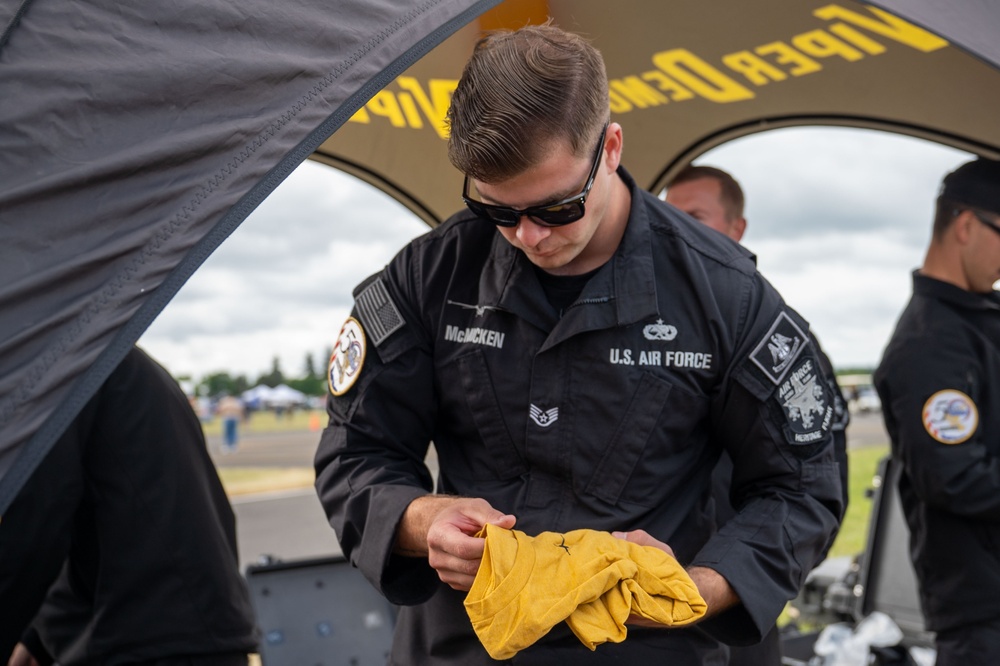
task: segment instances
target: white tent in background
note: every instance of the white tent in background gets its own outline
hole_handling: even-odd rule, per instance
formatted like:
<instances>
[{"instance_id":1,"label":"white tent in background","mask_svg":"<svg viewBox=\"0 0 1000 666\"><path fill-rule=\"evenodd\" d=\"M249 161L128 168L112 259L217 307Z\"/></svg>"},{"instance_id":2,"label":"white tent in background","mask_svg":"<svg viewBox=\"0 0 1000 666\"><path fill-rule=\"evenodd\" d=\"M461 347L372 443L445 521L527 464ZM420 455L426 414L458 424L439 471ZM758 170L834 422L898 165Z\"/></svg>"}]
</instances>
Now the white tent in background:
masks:
<instances>
[{"instance_id":1,"label":"white tent in background","mask_svg":"<svg viewBox=\"0 0 1000 666\"><path fill-rule=\"evenodd\" d=\"M261 384L243 392L240 396L246 406L256 409L265 407L271 398L275 389L263 384Z\"/></svg>"},{"instance_id":2,"label":"white tent in background","mask_svg":"<svg viewBox=\"0 0 1000 666\"><path fill-rule=\"evenodd\" d=\"M245 391L240 395L244 403L253 408L263 408L286 407L307 403L307 395L282 383L273 388L262 384Z\"/></svg>"},{"instance_id":3,"label":"white tent in background","mask_svg":"<svg viewBox=\"0 0 1000 666\"><path fill-rule=\"evenodd\" d=\"M272 406L285 406L306 404L307 398L306 394L290 387L284 384L280 384L271 390L270 397L264 400Z\"/></svg>"}]
</instances>

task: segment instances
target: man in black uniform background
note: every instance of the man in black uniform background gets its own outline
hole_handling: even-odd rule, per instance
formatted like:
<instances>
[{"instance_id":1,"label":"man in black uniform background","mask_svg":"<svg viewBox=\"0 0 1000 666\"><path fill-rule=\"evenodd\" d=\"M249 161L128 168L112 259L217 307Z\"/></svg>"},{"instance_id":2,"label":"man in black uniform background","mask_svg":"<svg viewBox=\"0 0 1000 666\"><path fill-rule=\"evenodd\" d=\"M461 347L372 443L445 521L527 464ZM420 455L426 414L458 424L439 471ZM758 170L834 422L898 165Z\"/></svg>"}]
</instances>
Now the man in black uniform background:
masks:
<instances>
[{"instance_id":1,"label":"man in black uniform background","mask_svg":"<svg viewBox=\"0 0 1000 666\"><path fill-rule=\"evenodd\" d=\"M691 165L680 171L668 184L665 200L705 225L727 236L736 242L741 242L748 224L744 215L745 195L738 181L726 171L711 166ZM843 494L843 508L845 512L848 500L848 482L846 428L849 422L849 414L831 362L810 331L810 337L813 344L833 401L835 418L832 429ZM776 627L772 627L762 641L755 645L730 647L729 666L781 666L782 660L779 634ZM730 490L732 483L732 461L724 451L712 474L712 493L715 504L717 520L720 526L733 517L735 510L730 500Z\"/></svg>"},{"instance_id":2,"label":"man in black uniform background","mask_svg":"<svg viewBox=\"0 0 1000 666\"><path fill-rule=\"evenodd\" d=\"M938 666L983 666L1000 664L1000 386L1000 299L993 286L1000 278L1000 162L981 158L963 165L945 177L938 197L932 237L922 267L913 274L913 295L900 318L874 377L894 456L901 464L899 493L911 535L910 548L919 585L921 602L928 629L936 632Z\"/></svg>"},{"instance_id":3,"label":"man in black uniform background","mask_svg":"<svg viewBox=\"0 0 1000 666\"><path fill-rule=\"evenodd\" d=\"M831 436L834 408L808 336L808 326L757 273L749 253L642 191L622 167L623 128L610 120L607 79L601 54L577 36L546 26L492 34L478 45L454 93L450 114L449 158L467 177L463 194L469 209L404 248L386 268L356 288L354 313L340 332L330 366L330 421L316 454L317 490L345 554L389 600L401 605L391 659L392 664L490 664L461 603L477 572L485 543L474 535L487 523L534 533L589 528L675 553L708 604L707 617L694 629L631 625L626 641L587 651L563 624L512 659L517 664L614 663L724 664L726 651L717 641L759 642L836 532L843 504ZM718 532L709 511L709 477L723 447L734 460L733 499L738 513ZM433 440L440 468L436 489L423 460Z\"/></svg>"},{"instance_id":4,"label":"man in black uniform background","mask_svg":"<svg viewBox=\"0 0 1000 666\"><path fill-rule=\"evenodd\" d=\"M183 392L166 370L137 348L133 348L67 429L20 492L0 522L0 659L7 659L20 639L10 663L16 666L57 662L62 666L146 664L161 666L245 666L258 638L248 591L238 569L234 515L207 450L199 421Z\"/></svg>"}]
</instances>

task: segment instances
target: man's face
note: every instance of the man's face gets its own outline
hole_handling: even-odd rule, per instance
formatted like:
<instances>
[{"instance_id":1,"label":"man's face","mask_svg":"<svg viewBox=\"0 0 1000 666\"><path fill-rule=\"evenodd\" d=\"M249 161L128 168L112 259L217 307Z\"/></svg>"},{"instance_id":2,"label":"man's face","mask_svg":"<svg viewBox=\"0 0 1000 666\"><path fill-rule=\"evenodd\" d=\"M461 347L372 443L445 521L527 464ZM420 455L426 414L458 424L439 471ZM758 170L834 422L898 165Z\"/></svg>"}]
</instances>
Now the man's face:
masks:
<instances>
[{"instance_id":1,"label":"man's face","mask_svg":"<svg viewBox=\"0 0 1000 666\"><path fill-rule=\"evenodd\" d=\"M722 201L721 184L715 178L699 178L673 185L667 190L666 201L706 225L728 236L737 242L741 240L745 229L745 219L730 217Z\"/></svg>"},{"instance_id":2,"label":"man's face","mask_svg":"<svg viewBox=\"0 0 1000 666\"><path fill-rule=\"evenodd\" d=\"M497 227L498 231L512 245L522 251L533 264L554 274L570 275L583 273L592 268L590 260L597 249L592 244L608 205L608 171L605 164L606 151L602 148L598 156L599 164L596 177L585 203L585 215L575 222L561 226L544 226L527 217L522 217L516 227ZM516 176L500 183L490 184L474 181L478 193L484 203L511 207L519 210L565 199L582 191L592 167L593 152L581 157L572 154L567 140L554 142L546 158L536 165Z\"/></svg>"},{"instance_id":3,"label":"man's face","mask_svg":"<svg viewBox=\"0 0 1000 666\"><path fill-rule=\"evenodd\" d=\"M969 217L969 241L963 253L963 267L969 291L986 294L994 291L994 286L1000 279L1000 232L994 227L1000 227L1000 214L979 212L980 219L971 211L965 211Z\"/></svg>"}]
</instances>

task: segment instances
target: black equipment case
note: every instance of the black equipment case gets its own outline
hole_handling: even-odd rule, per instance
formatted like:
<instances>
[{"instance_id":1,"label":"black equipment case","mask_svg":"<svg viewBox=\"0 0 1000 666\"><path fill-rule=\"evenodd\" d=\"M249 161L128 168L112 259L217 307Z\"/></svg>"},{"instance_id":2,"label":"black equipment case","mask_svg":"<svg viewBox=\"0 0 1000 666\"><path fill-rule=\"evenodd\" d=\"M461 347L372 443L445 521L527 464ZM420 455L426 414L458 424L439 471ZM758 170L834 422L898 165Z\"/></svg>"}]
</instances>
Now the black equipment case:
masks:
<instances>
[{"instance_id":1,"label":"black equipment case","mask_svg":"<svg viewBox=\"0 0 1000 666\"><path fill-rule=\"evenodd\" d=\"M387 664L397 610L373 589L366 579L340 555L324 558L299 560L290 562L271 562L248 566L245 573L261 634L260 654L262 666L362 666Z\"/></svg>"}]
</instances>

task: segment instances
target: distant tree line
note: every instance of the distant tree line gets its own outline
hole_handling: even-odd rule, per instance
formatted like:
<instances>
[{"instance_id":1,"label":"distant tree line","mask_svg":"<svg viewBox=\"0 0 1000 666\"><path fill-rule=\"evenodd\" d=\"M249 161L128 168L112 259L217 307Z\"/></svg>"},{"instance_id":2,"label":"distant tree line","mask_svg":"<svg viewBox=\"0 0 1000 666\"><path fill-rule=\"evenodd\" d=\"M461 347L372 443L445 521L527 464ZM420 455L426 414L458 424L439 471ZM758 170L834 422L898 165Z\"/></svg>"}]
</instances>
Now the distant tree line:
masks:
<instances>
[{"instance_id":1,"label":"distant tree line","mask_svg":"<svg viewBox=\"0 0 1000 666\"><path fill-rule=\"evenodd\" d=\"M270 371L259 375L252 383L245 374L233 375L226 371L218 371L207 375L195 384L195 394L200 397L213 397L225 394L239 395L250 388L263 384L273 388L283 383L310 396L324 396L328 390L325 367L318 367L312 352L305 354L303 369L304 374L299 377L288 377L282 371L278 357L273 357ZM329 350L325 358L330 358ZM192 379L183 377L179 379Z\"/></svg>"}]
</instances>

